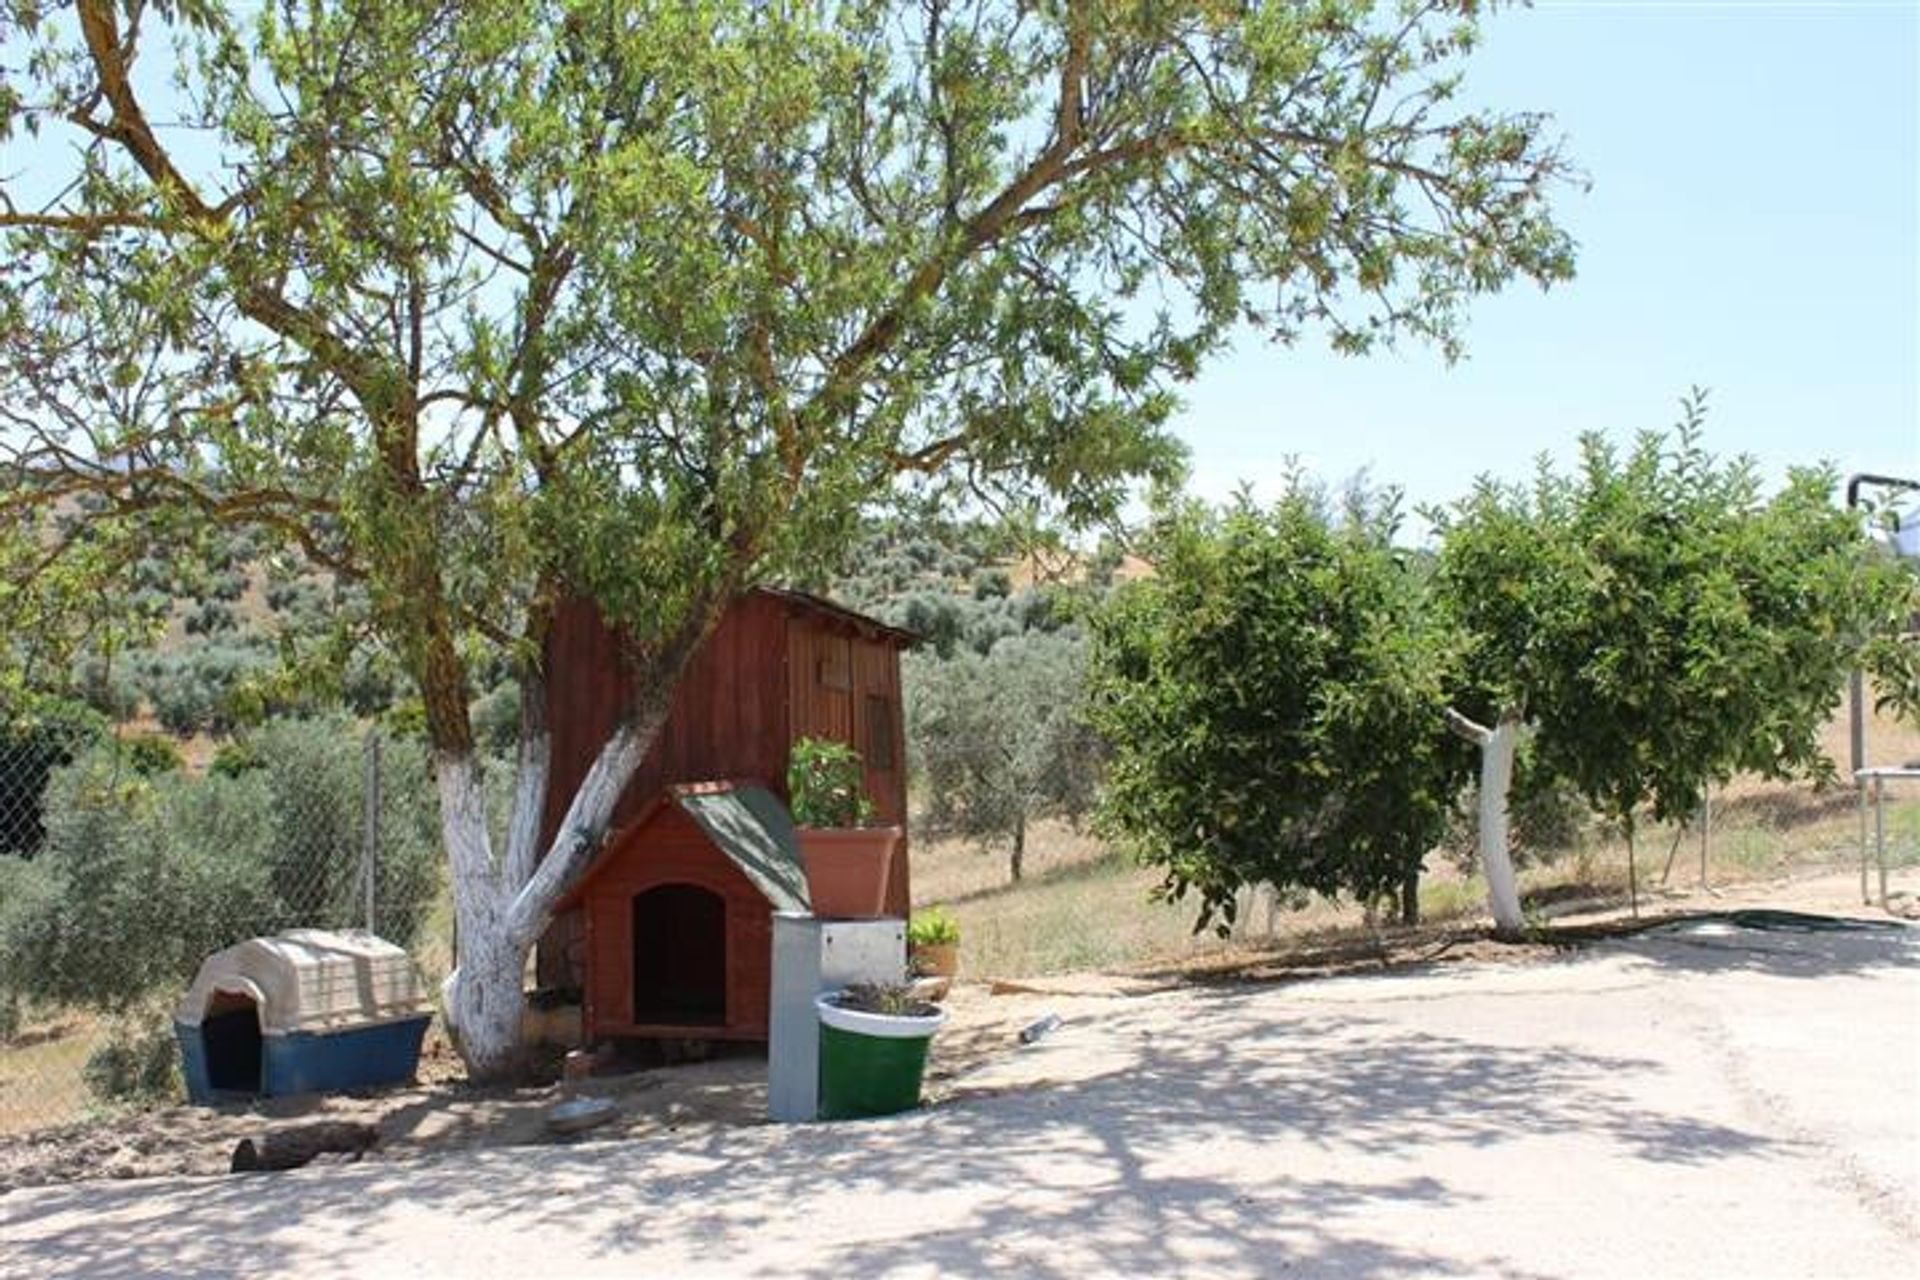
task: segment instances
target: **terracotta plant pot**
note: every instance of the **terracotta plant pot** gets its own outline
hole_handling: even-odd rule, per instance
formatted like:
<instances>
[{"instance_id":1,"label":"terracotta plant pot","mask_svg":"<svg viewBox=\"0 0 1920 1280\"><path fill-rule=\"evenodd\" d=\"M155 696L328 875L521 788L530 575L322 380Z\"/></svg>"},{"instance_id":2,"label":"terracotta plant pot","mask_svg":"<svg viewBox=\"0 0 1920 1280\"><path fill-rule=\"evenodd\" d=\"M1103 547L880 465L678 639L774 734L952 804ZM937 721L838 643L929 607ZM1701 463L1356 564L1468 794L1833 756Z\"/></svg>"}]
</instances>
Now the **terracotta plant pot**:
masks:
<instances>
[{"instance_id":1,"label":"terracotta plant pot","mask_svg":"<svg viewBox=\"0 0 1920 1280\"><path fill-rule=\"evenodd\" d=\"M941 943L916 943L911 946L911 969L916 975L928 977L953 977L957 975L958 963L958 942Z\"/></svg>"},{"instance_id":2,"label":"terracotta plant pot","mask_svg":"<svg viewBox=\"0 0 1920 1280\"><path fill-rule=\"evenodd\" d=\"M893 854L903 835L899 827L853 828L821 828L799 827L797 833L808 884L812 913L819 918L872 919L885 915L887 887Z\"/></svg>"}]
</instances>

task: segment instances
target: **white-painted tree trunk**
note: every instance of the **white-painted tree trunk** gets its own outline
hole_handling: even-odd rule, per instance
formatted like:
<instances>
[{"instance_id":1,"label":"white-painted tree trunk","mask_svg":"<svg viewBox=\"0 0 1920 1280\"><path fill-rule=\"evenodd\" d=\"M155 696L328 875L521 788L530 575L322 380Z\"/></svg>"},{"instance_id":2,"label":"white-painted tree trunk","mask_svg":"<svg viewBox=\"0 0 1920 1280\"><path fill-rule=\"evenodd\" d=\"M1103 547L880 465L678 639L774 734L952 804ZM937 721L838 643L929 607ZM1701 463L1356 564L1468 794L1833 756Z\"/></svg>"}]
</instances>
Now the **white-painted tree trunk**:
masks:
<instances>
[{"instance_id":1,"label":"white-painted tree trunk","mask_svg":"<svg viewBox=\"0 0 1920 1280\"><path fill-rule=\"evenodd\" d=\"M664 720L669 698L661 694L616 727L582 781L544 857L536 856L551 762L551 740L543 723L525 717L504 857L494 849L488 825L484 789L474 754L435 753L434 766L441 804L443 837L451 862L457 930L457 965L443 987L443 1010L473 1079L506 1079L518 1070L526 959L550 921L555 907L597 853L618 803Z\"/></svg>"},{"instance_id":2,"label":"white-painted tree trunk","mask_svg":"<svg viewBox=\"0 0 1920 1280\"><path fill-rule=\"evenodd\" d=\"M494 858L478 761L472 753L436 752L433 763L440 801L443 840L450 859L456 923L456 966L443 987L443 1014L473 1077L491 1080L512 1074L517 1064L524 951L518 949L506 925L510 891L504 869Z\"/></svg>"},{"instance_id":3,"label":"white-painted tree trunk","mask_svg":"<svg viewBox=\"0 0 1920 1280\"><path fill-rule=\"evenodd\" d=\"M1520 933L1524 924L1510 852L1509 817L1511 781L1521 725L1504 717L1492 730L1483 746L1479 801L1480 855L1489 886L1490 906L1498 928L1504 933Z\"/></svg>"},{"instance_id":4,"label":"white-painted tree trunk","mask_svg":"<svg viewBox=\"0 0 1920 1280\"><path fill-rule=\"evenodd\" d=\"M1524 924L1509 847L1509 805L1515 754L1524 727L1516 716L1504 715L1491 729L1451 710L1447 720L1456 733L1479 746L1481 753L1478 817L1478 848L1481 865L1489 884L1489 904L1499 932L1510 934L1522 932Z\"/></svg>"}]
</instances>

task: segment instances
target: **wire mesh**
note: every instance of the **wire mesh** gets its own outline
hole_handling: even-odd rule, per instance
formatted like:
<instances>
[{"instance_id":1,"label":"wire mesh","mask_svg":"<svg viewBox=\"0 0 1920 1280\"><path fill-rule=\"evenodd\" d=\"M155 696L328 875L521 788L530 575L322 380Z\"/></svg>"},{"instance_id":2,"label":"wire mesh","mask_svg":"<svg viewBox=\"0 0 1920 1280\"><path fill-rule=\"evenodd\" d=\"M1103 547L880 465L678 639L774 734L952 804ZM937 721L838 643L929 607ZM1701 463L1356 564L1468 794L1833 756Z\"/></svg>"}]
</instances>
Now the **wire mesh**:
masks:
<instances>
[{"instance_id":1,"label":"wire mesh","mask_svg":"<svg viewBox=\"0 0 1920 1280\"><path fill-rule=\"evenodd\" d=\"M294 928L367 929L420 953L441 951L445 897L434 794L422 748L339 718L272 723L215 752L161 737L48 721L17 721L0 730L0 1137L87 1120L116 1108L170 1101L180 1096L172 1009L205 956L233 943Z\"/></svg>"}]
</instances>

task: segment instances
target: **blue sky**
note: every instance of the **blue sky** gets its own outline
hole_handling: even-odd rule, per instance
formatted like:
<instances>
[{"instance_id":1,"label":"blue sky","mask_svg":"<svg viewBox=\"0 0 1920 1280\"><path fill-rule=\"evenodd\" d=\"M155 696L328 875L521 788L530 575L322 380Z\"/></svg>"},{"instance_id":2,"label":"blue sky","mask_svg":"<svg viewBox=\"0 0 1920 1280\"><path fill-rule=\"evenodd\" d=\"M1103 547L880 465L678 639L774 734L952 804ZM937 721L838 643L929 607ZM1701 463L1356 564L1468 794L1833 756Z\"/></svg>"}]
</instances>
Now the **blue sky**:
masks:
<instances>
[{"instance_id":1,"label":"blue sky","mask_svg":"<svg viewBox=\"0 0 1920 1280\"><path fill-rule=\"evenodd\" d=\"M1243 480L1271 495L1290 453L1327 480L1365 469L1423 503L1461 495L1479 473L1524 478L1540 451L1566 459L1583 430L1622 437L1675 422L1678 398L1694 383L1711 388L1708 448L1756 455L1769 473L1825 459L1843 468L1920 475L1920 0L1873 3L1544 3L1494 16L1469 72L1472 98L1493 106L1551 111L1593 187L1566 195L1558 206L1581 247L1577 280L1546 293L1526 284L1478 304L1467 331L1469 358L1450 369L1434 350L1416 345L1359 359L1336 357L1317 339L1281 350L1250 335L1187 389L1188 407L1175 428L1193 449L1194 489L1221 498Z\"/></svg>"}]
</instances>

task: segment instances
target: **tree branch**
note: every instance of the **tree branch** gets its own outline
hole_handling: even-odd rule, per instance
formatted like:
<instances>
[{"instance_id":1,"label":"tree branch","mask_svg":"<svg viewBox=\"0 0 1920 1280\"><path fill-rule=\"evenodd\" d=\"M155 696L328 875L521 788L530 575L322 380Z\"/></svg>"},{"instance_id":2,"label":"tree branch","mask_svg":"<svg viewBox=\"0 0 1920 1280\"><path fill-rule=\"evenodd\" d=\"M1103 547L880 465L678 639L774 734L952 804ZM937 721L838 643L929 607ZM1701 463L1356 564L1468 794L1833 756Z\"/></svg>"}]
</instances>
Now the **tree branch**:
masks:
<instances>
[{"instance_id":1,"label":"tree branch","mask_svg":"<svg viewBox=\"0 0 1920 1280\"><path fill-rule=\"evenodd\" d=\"M1484 747L1492 740L1493 730L1476 722L1449 706L1444 713L1449 730L1477 746Z\"/></svg>"}]
</instances>

